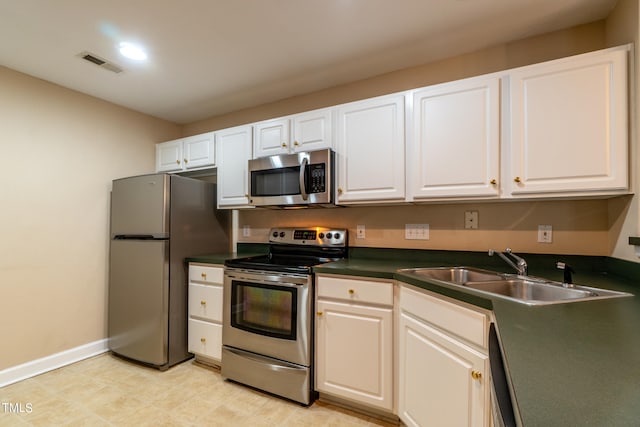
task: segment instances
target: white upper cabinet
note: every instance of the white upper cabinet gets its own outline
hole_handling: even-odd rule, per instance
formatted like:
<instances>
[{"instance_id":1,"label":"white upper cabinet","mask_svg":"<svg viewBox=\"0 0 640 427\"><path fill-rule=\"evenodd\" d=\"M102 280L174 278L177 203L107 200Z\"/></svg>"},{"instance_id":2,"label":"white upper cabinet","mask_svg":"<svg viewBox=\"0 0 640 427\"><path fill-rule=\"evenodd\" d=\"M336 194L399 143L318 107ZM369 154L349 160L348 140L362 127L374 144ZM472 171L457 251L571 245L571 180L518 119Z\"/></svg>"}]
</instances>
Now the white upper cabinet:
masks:
<instances>
[{"instance_id":1,"label":"white upper cabinet","mask_svg":"<svg viewBox=\"0 0 640 427\"><path fill-rule=\"evenodd\" d=\"M248 202L248 162L252 156L252 126L248 125L226 129L216 132L216 146L218 163L217 176L217 199L219 208L228 208L249 207Z\"/></svg>"},{"instance_id":2,"label":"white upper cabinet","mask_svg":"<svg viewBox=\"0 0 640 427\"><path fill-rule=\"evenodd\" d=\"M183 143L181 139L177 140L156 144L156 172L174 172L183 170Z\"/></svg>"},{"instance_id":3,"label":"white upper cabinet","mask_svg":"<svg viewBox=\"0 0 640 427\"><path fill-rule=\"evenodd\" d=\"M505 196L524 197L538 193L575 195L604 192L625 192L628 188L628 156L627 63L628 47L624 46L515 69L508 73L508 97L510 104L507 123L511 126L507 131L510 141L504 182Z\"/></svg>"},{"instance_id":4,"label":"white upper cabinet","mask_svg":"<svg viewBox=\"0 0 640 427\"><path fill-rule=\"evenodd\" d=\"M337 130L336 143L337 161L338 203L402 201L405 197L405 107L405 94L395 94L342 105L337 108Z\"/></svg>"},{"instance_id":5,"label":"white upper cabinet","mask_svg":"<svg viewBox=\"0 0 640 427\"><path fill-rule=\"evenodd\" d=\"M258 122L254 125L255 143L255 158L288 153L290 148L290 120L287 118Z\"/></svg>"},{"instance_id":6,"label":"white upper cabinet","mask_svg":"<svg viewBox=\"0 0 640 427\"><path fill-rule=\"evenodd\" d=\"M327 148L332 148L332 109L320 109L290 116L256 123L254 127L255 139L254 149L256 158L274 155L316 150Z\"/></svg>"},{"instance_id":7,"label":"white upper cabinet","mask_svg":"<svg viewBox=\"0 0 640 427\"><path fill-rule=\"evenodd\" d=\"M214 133L210 132L204 134L192 136L172 141L156 144L156 172L178 172L195 169L199 169L215 167L215 150Z\"/></svg>"},{"instance_id":8,"label":"white upper cabinet","mask_svg":"<svg viewBox=\"0 0 640 427\"><path fill-rule=\"evenodd\" d=\"M315 110L295 115L292 117L293 137L293 152L306 151L313 151L328 148L333 148L332 117L333 109L328 108L326 109Z\"/></svg>"},{"instance_id":9,"label":"white upper cabinet","mask_svg":"<svg viewBox=\"0 0 640 427\"><path fill-rule=\"evenodd\" d=\"M408 199L491 197L499 197L500 121L500 79L496 76L486 76L433 86L413 91L413 130L408 140L408 153L407 157L409 194Z\"/></svg>"},{"instance_id":10,"label":"white upper cabinet","mask_svg":"<svg viewBox=\"0 0 640 427\"><path fill-rule=\"evenodd\" d=\"M204 134L187 137L183 139L184 161L184 165L185 169L192 169L206 167L211 167L215 166L215 152L214 133L210 132Z\"/></svg>"}]
</instances>

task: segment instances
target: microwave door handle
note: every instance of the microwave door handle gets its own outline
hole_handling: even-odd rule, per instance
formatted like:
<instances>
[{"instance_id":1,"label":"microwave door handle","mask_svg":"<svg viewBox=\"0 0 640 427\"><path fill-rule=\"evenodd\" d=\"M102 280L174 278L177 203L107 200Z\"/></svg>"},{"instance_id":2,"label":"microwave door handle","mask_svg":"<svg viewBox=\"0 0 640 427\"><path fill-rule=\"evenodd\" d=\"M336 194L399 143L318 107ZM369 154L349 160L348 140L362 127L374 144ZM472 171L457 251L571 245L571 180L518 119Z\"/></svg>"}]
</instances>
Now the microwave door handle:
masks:
<instances>
[{"instance_id":1,"label":"microwave door handle","mask_svg":"<svg viewBox=\"0 0 640 427\"><path fill-rule=\"evenodd\" d=\"M300 190L301 196L304 201L308 200L308 195L306 187L305 179L305 173L306 167L308 163L308 159L306 157L302 159L302 161L299 173L299 180Z\"/></svg>"}]
</instances>

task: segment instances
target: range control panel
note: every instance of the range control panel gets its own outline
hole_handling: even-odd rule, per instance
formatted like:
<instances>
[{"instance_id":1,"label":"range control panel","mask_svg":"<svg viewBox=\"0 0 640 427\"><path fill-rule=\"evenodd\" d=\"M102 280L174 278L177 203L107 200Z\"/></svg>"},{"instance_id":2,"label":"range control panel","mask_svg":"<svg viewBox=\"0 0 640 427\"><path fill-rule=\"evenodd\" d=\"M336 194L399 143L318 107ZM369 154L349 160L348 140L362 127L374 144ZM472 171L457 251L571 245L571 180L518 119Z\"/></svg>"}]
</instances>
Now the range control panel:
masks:
<instances>
[{"instance_id":1,"label":"range control panel","mask_svg":"<svg viewBox=\"0 0 640 427\"><path fill-rule=\"evenodd\" d=\"M345 246L347 241L347 229L335 229L324 227L316 227L302 228L284 227L282 228L272 228L270 231L269 243L276 243L317 246Z\"/></svg>"}]
</instances>

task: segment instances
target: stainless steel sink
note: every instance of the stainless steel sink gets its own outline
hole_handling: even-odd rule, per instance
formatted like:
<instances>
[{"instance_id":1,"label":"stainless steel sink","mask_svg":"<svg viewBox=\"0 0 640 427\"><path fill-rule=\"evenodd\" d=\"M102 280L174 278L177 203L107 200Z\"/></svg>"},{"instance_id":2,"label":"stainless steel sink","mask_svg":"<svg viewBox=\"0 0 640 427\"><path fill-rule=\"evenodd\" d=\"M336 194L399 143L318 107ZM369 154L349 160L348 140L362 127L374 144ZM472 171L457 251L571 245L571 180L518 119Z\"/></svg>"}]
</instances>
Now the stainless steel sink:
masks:
<instances>
[{"instance_id":1,"label":"stainless steel sink","mask_svg":"<svg viewBox=\"0 0 640 427\"><path fill-rule=\"evenodd\" d=\"M466 267L438 267L436 268L421 268L400 270L400 272L419 278L439 281L485 294L529 305L541 305L565 303L619 297L632 296L632 294L576 285L563 285L562 283L528 276L520 276Z\"/></svg>"},{"instance_id":2,"label":"stainless steel sink","mask_svg":"<svg viewBox=\"0 0 640 427\"><path fill-rule=\"evenodd\" d=\"M405 269L400 271L405 273L409 273L426 278L434 279L460 285L470 282L493 281L500 280L504 277L495 272L467 267L437 267L435 268L427 268Z\"/></svg>"}]
</instances>

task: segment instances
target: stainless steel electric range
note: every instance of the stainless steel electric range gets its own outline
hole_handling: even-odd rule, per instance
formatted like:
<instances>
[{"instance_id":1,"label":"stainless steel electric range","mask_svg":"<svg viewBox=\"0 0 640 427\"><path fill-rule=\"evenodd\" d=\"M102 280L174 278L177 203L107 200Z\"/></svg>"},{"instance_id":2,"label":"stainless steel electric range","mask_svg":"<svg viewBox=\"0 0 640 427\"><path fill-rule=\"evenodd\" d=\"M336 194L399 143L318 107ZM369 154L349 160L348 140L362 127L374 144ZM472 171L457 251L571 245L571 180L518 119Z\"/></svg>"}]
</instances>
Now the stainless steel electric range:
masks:
<instances>
[{"instance_id":1,"label":"stainless steel electric range","mask_svg":"<svg viewBox=\"0 0 640 427\"><path fill-rule=\"evenodd\" d=\"M313 402L313 305L314 285L313 266L347 257L347 230L322 227L308 228L275 228L270 231L270 249L267 255L229 260L225 262L223 324L222 376L229 379L308 405Z\"/></svg>"}]
</instances>

